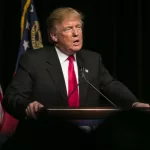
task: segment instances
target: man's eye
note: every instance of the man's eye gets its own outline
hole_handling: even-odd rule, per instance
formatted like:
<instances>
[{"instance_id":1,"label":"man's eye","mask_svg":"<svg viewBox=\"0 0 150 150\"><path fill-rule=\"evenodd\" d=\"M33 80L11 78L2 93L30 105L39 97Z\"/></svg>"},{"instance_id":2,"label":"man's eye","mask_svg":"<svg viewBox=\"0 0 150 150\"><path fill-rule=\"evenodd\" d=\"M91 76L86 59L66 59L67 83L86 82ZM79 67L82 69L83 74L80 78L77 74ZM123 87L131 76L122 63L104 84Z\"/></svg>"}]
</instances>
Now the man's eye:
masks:
<instances>
[{"instance_id":1,"label":"man's eye","mask_svg":"<svg viewBox=\"0 0 150 150\"><path fill-rule=\"evenodd\" d=\"M82 28L82 26L77 26L77 28Z\"/></svg>"},{"instance_id":2,"label":"man's eye","mask_svg":"<svg viewBox=\"0 0 150 150\"><path fill-rule=\"evenodd\" d=\"M65 28L64 31L70 30L72 28L69 27L67 28Z\"/></svg>"}]
</instances>

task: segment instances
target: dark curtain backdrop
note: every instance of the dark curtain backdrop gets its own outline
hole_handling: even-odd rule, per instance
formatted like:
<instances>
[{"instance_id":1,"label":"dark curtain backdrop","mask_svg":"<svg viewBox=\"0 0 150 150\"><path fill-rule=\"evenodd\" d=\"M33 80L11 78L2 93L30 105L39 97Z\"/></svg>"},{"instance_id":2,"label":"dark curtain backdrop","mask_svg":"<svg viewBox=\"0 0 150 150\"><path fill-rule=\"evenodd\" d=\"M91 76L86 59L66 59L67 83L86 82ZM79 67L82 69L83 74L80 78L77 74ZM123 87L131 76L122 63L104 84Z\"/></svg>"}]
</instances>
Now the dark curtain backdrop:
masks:
<instances>
[{"instance_id":1,"label":"dark curtain backdrop","mask_svg":"<svg viewBox=\"0 0 150 150\"><path fill-rule=\"evenodd\" d=\"M46 20L48 16L50 11L57 7L62 6L68 6L73 7L80 10L84 13L85 17L84 24L85 22L84 31L84 43L83 47L90 49L97 52L101 54L105 65L113 76L124 83L141 101L150 102L150 98L149 91L150 89L149 84L150 80L149 75L149 48L150 50L149 42L150 38L149 37L149 19L150 15L148 2L140 0L119 0L121 1L113 0L108 0L96 2L95 1L85 2L80 1L72 2L70 1L56 2L48 0L43 0L41 1L35 0L35 5L41 29L44 44L47 45L48 43L46 29ZM21 1L16 1L15 3L12 1L6 1L2 0L0 7L1 20L0 27L0 58L1 62L0 69L0 81L2 85L4 93L6 89L12 78L19 48L20 40L20 29L21 7Z\"/></svg>"}]
</instances>

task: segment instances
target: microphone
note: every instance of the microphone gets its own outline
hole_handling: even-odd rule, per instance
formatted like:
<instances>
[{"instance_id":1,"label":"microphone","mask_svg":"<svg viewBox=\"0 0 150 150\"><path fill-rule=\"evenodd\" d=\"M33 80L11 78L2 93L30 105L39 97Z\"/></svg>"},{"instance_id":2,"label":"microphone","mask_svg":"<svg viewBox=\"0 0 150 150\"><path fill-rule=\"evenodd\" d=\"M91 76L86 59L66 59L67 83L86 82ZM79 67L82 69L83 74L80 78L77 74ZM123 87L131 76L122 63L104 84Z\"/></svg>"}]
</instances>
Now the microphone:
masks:
<instances>
[{"instance_id":1,"label":"microphone","mask_svg":"<svg viewBox=\"0 0 150 150\"><path fill-rule=\"evenodd\" d=\"M71 96L75 91L81 83L82 82L78 82L78 83L71 92L68 97L68 100ZM82 66L79 62L79 70L81 70L82 70L82 69L81 65ZM81 78L80 75L79 78ZM82 72L83 71L81 71L81 72Z\"/></svg>"},{"instance_id":2,"label":"microphone","mask_svg":"<svg viewBox=\"0 0 150 150\"><path fill-rule=\"evenodd\" d=\"M82 76L87 83L93 88L102 96L110 103L115 107L118 107L110 100L99 90L92 84L86 79L84 72L85 72L85 68L83 67L81 67Z\"/></svg>"},{"instance_id":3,"label":"microphone","mask_svg":"<svg viewBox=\"0 0 150 150\"><path fill-rule=\"evenodd\" d=\"M68 100L77 88L79 86L80 82L79 82L71 92L68 97Z\"/></svg>"}]
</instances>

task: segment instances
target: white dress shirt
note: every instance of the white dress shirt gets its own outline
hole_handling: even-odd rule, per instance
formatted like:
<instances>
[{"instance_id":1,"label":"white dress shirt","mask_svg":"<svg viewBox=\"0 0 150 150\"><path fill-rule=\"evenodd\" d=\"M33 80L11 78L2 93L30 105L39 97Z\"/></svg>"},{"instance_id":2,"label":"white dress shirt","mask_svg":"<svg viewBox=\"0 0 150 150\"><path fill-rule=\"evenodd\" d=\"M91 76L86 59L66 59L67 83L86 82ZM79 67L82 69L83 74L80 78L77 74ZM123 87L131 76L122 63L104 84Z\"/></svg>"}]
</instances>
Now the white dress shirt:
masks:
<instances>
[{"instance_id":1,"label":"white dress shirt","mask_svg":"<svg viewBox=\"0 0 150 150\"><path fill-rule=\"evenodd\" d=\"M69 62L67 58L68 58L68 55L67 55L63 53L56 47L55 48L58 55L58 59L59 58L62 69L62 70L64 77L66 87L67 93L68 95L68 68ZM77 82L78 85L78 69L77 65L76 54L74 54L74 58L75 58L74 62L74 66Z\"/></svg>"}]
</instances>

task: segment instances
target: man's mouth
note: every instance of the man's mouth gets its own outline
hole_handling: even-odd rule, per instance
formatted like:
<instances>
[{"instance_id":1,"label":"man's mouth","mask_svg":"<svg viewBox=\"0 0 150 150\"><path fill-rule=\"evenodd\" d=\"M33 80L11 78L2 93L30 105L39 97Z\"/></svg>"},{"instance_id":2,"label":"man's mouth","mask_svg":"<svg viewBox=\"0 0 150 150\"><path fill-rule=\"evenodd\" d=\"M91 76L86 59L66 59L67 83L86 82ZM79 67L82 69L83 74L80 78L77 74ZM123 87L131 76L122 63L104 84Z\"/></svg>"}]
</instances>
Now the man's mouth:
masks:
<instances>
[{"instance_id":1,"label":"man's mouth","mask_svg":"<svg viewBox=\"0 0 150 150\"><path fill-rule=\"evenodd\" d=\"M79 40L76 40L72 42L75 44L73 45L78 46L80 42Z\"/></svg>"}]
</instances>

